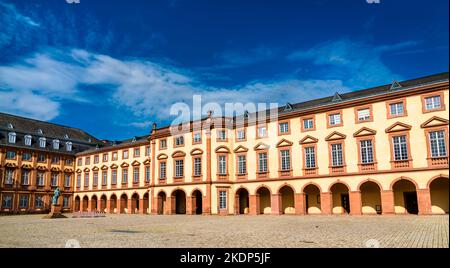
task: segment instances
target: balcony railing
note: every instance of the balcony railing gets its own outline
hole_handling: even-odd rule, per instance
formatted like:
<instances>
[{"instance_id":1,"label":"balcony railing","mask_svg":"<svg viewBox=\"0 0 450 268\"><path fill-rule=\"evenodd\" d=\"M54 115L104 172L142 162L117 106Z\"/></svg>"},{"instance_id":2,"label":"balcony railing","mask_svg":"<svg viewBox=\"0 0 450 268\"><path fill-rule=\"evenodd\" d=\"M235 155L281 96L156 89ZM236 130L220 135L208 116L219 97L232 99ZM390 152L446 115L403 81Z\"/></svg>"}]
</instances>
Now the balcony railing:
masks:
<instances>
[{"instance_id":1,"label":"balcony railing","mask_svg":"<svg viewBox=\"0 0 450 268\"><path fill-rule=\"evenodd\" d=\"M448 157L435 157L430 159L432 167L433 166L441 166L448 165Z\"/></svg>"},{"instance_id":2,"label":"balcony railing","mask_svg":"<svg viewBox=\"0 0 450 268\"><path fill-rule=\"evenodd\" d=\"M396 160L398 161L393 161L393 167L396 168L409 168L410 166L410 162L412 161L408 160Z\"/></svg>"},{"instance_id":3,"label":"balcony railing","mask_svg":"<svg viewBox=\"0 0 450 268\"><path fill-rule=\"evenodd\" d=\"M333 174L337 174L344 173L345 171L344 166L332 166L331 169L331 173Z\"/></svg>"},{"instance_id":4,"label":"balcony railing","mask_svg":"<svg viewBox=\"0 0 450 268\"><path fill-rule=\"evenodd\" d=\"M375 168L375 163L361 163L360 166L360 170L364 172L365 171L373 171L377 168Z\"/></svg>"},{"instance_id":5,"label":"balcony railing","mask_svg":"<svg viewBox=\"0 0 450 268\"><path fill-rule=\"evenodd\" d=\"M317 168L306 168L308 169L304 169L304 175L307 176L316 175L317 173Z\"/></svg>"}]
</instances>

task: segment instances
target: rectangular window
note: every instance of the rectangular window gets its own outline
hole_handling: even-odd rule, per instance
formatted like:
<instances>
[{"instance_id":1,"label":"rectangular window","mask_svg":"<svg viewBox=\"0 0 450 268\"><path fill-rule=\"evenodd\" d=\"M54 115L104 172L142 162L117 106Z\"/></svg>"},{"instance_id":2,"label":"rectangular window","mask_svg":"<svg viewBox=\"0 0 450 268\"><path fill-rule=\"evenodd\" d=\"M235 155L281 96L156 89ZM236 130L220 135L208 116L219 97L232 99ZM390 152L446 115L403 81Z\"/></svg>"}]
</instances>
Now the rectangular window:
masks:
<instances>
[{"instance_id":1,"label":"rectangular window","mask_svg":"<svg viewBox=\"0 0 450 268\"><path fill-rule=\"evenodd\" d=\"M98 172L94 172L93 175L93 185L95 188L98 184Z\"/></svg>"},{"instance_id":2,"label":"rectangular window","mask_svg":"<svg viewBox=\"0 0 450 268\"><path fill-rule=\"evenodd\" d=\"M199 157L195 157L197 158L194 158L194 176L201 176L202 161L200 160L203 160Z\"/></svg>"},{"instance_id":3,"label":"rectangular window","mask_svg":"<svg viewBox=\"0 0 450 268\"><path fill-rule=\"evenodd\" d=\"M129 151L127 150L123 150L123 159L128 159L129 155Z\"/></svg>"},{"instance_id":4,"label":"rectangular window","mask_svg":"<svg viewBox=\"0 0 450 268\"><path fill-rule=\"evenodd\" d=\"M279 132L282 134L288 133L289 131L289 124L286 122L282 122L284 123L280 123L279 126Z\"/></svg>"},{"instance_id":5,"label":"rectangular window","mask_svg":"<svg viewBox=\"0 0 450 268\"><path fill-rule=\"evenodd\" d=\"M31 146L32 141L32 137L28 135L27 134L24 138L24 142L26 146Z\"/></svg>"},{"instance_id":6,"label":"rectangular window","mask_svg":"<svg viewBox=\"0 0 450 268\"><path fill-rule=\"evenodd\" d=\"M85 157L85 165L90 165L90 157Z\"/></svg>"},{"instance_id":7,"label":"rectangular window","mask_svg":"<svg viewBox=\"0 0 450 268\"><path fill-rule=\"evenodd\" d=\"M6 173L5 184L10 185L12 185L14 181L14 170L12 169L6 169Z\"/></svg>"},{"instance_id":8,"label":"rectangular window","mask_svg":"<svg viewBox=\"0 0 450 268\"><path fill-rule=\"evenodd\" d=\"M126 184L128 181L128 169L123 169L122 172L122 184Z\"/></svg>"},{"instance_id":9,"label":"rectangular window","mask_svg":"<svg viewBox=\"0 0 450 268\"><path fill-rule=\"evenodd\" d=\"M167 175L166 172L166 162L160 162L160 170L159 174L161 179L165 179Z\"/></svg>"},{"instance_id":10,"label":"rectangular window","mask_svg":"<svg viewBox=\"0 0 450 268\"><path fill-rule=\"evenodd\" d=\"M343 166L343 155L342 144L333 144L331 145L332 157L332 166L334 167L338 167Z\"/></svg>"},{"instance_id":11,"label":"rectangular window","mask_svg":"<svg viewBox=\"0 0 450 268\"><path fill-rule=\"evenodd\" d=\"M99 155L95 155L94 158L94 164L98 164L99 162Z\"/></svg>"},{"instance_id":12,"label":"rectangular window","mask_svg":"<svg viewBox=\"0 0 450 268\"><path fill-rule=\"evenodd\" d=\"M39 186L44 186L45 182L45 173L43 172L38 172L37 174L36 181L36 185Z\"/></svg>"},{"instance_id":13,"label":"rectangular window","mask_svg":"<svg viewBox=\"0 0 450 268\"><path fill-rule=\"evenodd\" d=\"M367 109L361 109L357 111L358 121L369 121L371 119L370 116L370 109L366 108Z\"/></svg>"},{"instance_id":14,"label":"rectangular window","mask_svg":"<svg viewBox=\"0 0 450 268\"><path fill-rule=\"evenodd\" d=\"M20 195L19 202L19 208L23 209L28 208L28 199L29 199L28 195Z\"/></svg>"},{"instance_id":15,"label":"rectangular window","mask_svg":"<svg viewBox=\"0 0 450 268\"><path fill-rule=\"evenodd\" d=\"M88 187L89 185L89 173L85 173L85 176L84 187Z\"/></svg>"},{"instance_id":16,"label":"rectangular window","mask_svg":"<svg viewBox=\"0 0 450 268\"><path fill-rule=\"evenodd\" d=\"M267 172L267 153L259 153L259 163L258 170L260 173L264 173Z\"/></svg>"},{"instance_id":17,"label":"rectangular window","mask_svg":"<svg viewBox=\"0 0 450 268\"><path fill-rule=\"evenodd\" d=\"M73 161L72 159L66 159L65 161L65 165L72 165Z\"/></svg>"},{"instance_id":18,"label":"rectangular window","mask_svg":"<svg viewBox=\"0 0 450 268\"><path fill-rule=\"evenodd\" d=\"M184 145L184 138L183 136L179 136L175 138L175 144L176 146L180 146Z\"/></svg>"},{"instance_id":19,"label":"rectangular window","mask_svg":"<svg viewBox=\"0 0 450 268\"><path fill-rule=\"evenodd\" d=\"M29 153L23 153L22 158L23 161L31 161L31 154Z\"/></svg>"},{"instance_id":20,"label":"rectangular window","mask_svg":"<svg viewBox=\"0 0 450 268\"><path fill-rule=\"evenodd\" d=\"M77 177L77 185L76 183L77 188L81 187L81 174L78 174Z\"/></svg>"},{"instance_id":21,"label":"rectangular window","mask_svg":"<svg viewBox=\"0 0 450 268\"><path fill-rule=\"evenodd\" d=\"M199 133L194 133L194 135L193 139L194 143L200 143L201 141L201 133L197 132Z\"/></svg>"},{"instance_id":22,"label":"rectangular window","mask_svg":"<svg viewBox=\"0 0 450 268\"><path fill-rule=\"evenodd\" d=\"M9 133L8 136L8 142L14 144L16 141L16 133Z\"/></svg>"},{"instance_id":23,"label":"rectangular window","mask_svg":"<svg viewBox=\"0 0 450 268\"><path fill-rule=\"evenodd\" d=\"M223 141L226 140L226 130L218 130L218 139Z\"/></svg>"},{"instance_id":24,"label":"rectangular window","mask_svg":"<svg viewBox=\"0 0 450 268\"><path fill-rule=\"evenodd\" d=\"M53 149L55 150L59 150L59 144L60 146L59 140L53 140Z\"/></svg>"},{"instance_id":25,"label":"rectangular window","mask_svg":"<svg viewBox=\"0 0 450 268\"><path fill-rule=\"evenodd\" d=\"M246 157L245 155L242 155L238 156L238 174L243 175L241 174L246 174L247 170L246 169Z\"/></svg>"},{"instance_id":26,"label":"rectangular window","mask_svg":"<svg viewBox=\"0 0 450 268\"><path fill-rule=\"evenodd\" d=\"M117 152L113 152L112 155L112 160L114 161L118 160L118 153Z\"/></svg>"},{"instance_id":27,"label":"rectangular window","mask_svg":"<svg viewBox=\"0 0 450 268\"><path fill-rule=\"evenodd\" d=\"M161 140L160 141L160 149L164 149L167 148L167 140L165 139Z\"/></svg>"},{"instance_id":28,"label":"rectangular window","mask_svg":"<svg viewBox=\"0 0 450 268\"><path fill-rule=\"evenodd\" d=\"M102 185L105 186L107 185L107 181L108 173L105 169L103 172L102 170Z\"/></svg>"},{"instance_id":29,"label":"rectangular window","mask_svg":"<svg viewBox=\"0 0 450 268\"><path fill-rule=\"evenodd\" d=\"M305 130L309 130L314 128L314 122L312 118L308 118L310 119L304 119L303 122L303 126Z\"/></svg>"},{"instance_id":30,"label":"rectangular window","mask_svg":"<svg viewBox=\"0 0 450 268\"><path fill-rule=\"evenodd\" d=\"M246 136L245 135L245 130L238 130L237 133L237 139L240 140L245 140Z\"/></svg>"},{"instance_id":31,"label":"rectangular window","mask_svg":"<svg viewBox=\"0 0 450 268\"><path fill-rule=\"evenodd\" d=\"M58 186L58 180L59 176L58 173L54 172L52 172L51 177L51 186L56 187L54 186Z\"/></svg>"},{"instance_id":32,"label":"rectangular window","mask_svg":"<svg viewBox=\"0 0 450 268\"><path fill-rule=\"evenodd\" d=\"M69 200L70 200L68 196L63 196L63 207L69 207Z\"/></svg>"},{"instance_id":33,"label":"rectangular window","mask_svg":"<svg viewBox=\"0 0 450 268\"><path fill-rule=\"evenodd\" d=\"M315 151L315 147L305 147L305 161L306 169L311 169L316 168L316 162Z\"/></svg>"},{"instance_id":34,"label":"rectangular window","mask_svg":"<svg viewBox=\"0 0 450 268\"><path fill-rule=\"evenodd\" d=\"M21 184L24 185L29 185L29 181L30 171L25 169L22 170L21 180Z\"/></svg>"},{"instance_id":35,"label":"rectangular window","mask_svg":"<svg viewBox=\"0 0 450 268\"><path fill-rule=\"evenodd\" d=\"M406 136L404 135L402 136L395 136L393 137L394 155L394 160L397 161L401 161L408 160L408 151L407 147Z\"/></svg>"},{"instance_id":36,"label":"rectangular window","mask_svg":"<svg viewBox=\"0 0 450 268\"><path fill-rule=\"evenodd\" d=\"M134 148L134 157L140 157L140 148Z\"/></svg>"},{"instance_id":37,"label":"rectangular window","mask_svg":"<svg viewBox=\"0 0 450 268\"><path fill-rule=\"evenodd\" d=\"M2 202L2 208L4 208L11 209L12 207L12 196L10 195L3 195Z\"/></svg>"},{"instance_id":38,"label":"rectangular window","mask_svg":"<svg viewBox=\"0 0 450 268\"><path fill-rule=\"evenodd\" d=\"M441 108L441 97L439 96L431 96L433 97L429 97L425 98L426 110L430 110L439 109Z\"/></svg>"},{"instance_id":39,"label":"rectangular window","mask_svg":"<svg viewBox=\"0 0 450 268\"><path fill-rule=\"evenodd\" d=\"M282 150L280 151L281 159L281 170L284 171L289 171L290 169L290 151L288 150Z\"/></svg>"},{"instance_id":40,"label":"rectangular window","mask_svg":"<svg viewBox=\"0 0 450 268\"><path fill-rule=\"evenodd\" d=\"M258 137L267 137L267 130L265 126L261 126L263 127L258 127Z\"/></svg>"},{"instance_id":41,"label":"rectangular window","mask_svg":"<svg viewBox=\"0 0 450 268\"><path fill-rule=\"evenodd\" d=\"M38 162L45 162L46 160L46 159L45 155L41 154L39 154L38 157Z\"/></svg>"},{"instance_id":42,"label":"rectangular window","mask_svg":"<svg viewBox=\"0 0 450 268\"><path fill-rule=\"evenodd\" d=\"M363 140L361 141L360 142L360 146L361 160L362 164L367 164L372 163L374 162L373 153L373 149L372 140Z\"/></svg>"},{"instance_id":43,"label":"rectangular window","mask_svg":"<svg viewBox=\"0 0 450 268\"><path fill-rule=\"evenodd\" d=\"M219 209L226 209L227 207L227 195L226 191L219 191Z\"/></svg>"},{"instance_id":44,"label":"rectangular window","mask_svg":"<svg viewBox=\"0 0 450 268\"><path fill-rule=\"evenodd\" d=\"M117 183L117 171L115 168L113 171L112 169L111 176L112 174L111 184L116 185Z\"/></svg>"},{"instance_id":45,"label":"rectangular window","mask_svg":"<svg viewBox=\"0 0 450 268\"><path fill-rule=\"evenodd\" d=\"M38 208L43 208L44 204L43 200L43 196L39 195L38 194L35 198L35 207Z\"/></svg>"},{"instance_id":46,"label":"rectangular window","mask_svg":"<svg viewBox=\"0 0 450 268\"><path fill-rule=\"evenodd\" d=\"M44 138L40 138L39 141L39 147L41 148L45 148L46 146L46 139Z\"/></svg>"},{"instance_id":47,"label":"rectangular window","mask_svg":"<svg viewBox=\"0 0 450 268\"><path fill-rule=\"evenodd\" d=\"M16 155L16 152L12 151L7 151L6 159L15 159Z\"/></svg>"},{"instance_id":48,"label":"rectangular window","mask_svg":"<svg viewBox=\"0 0 450 268\"><path fill-rule=\"evenodd\" d=\"M71 175L67 174L65 174L64 185L66 187L70 187L71 185Z\"/></svg>"},{"instance_id":49,"label":"rectangular window","mask_svg":"<svg viewBox=\"0 0 450 268\"><path fill-rule=\"evenodd\" d=\"M151 152L151 147L150 146L146 146L145 156L146 154L146 156L150 156Z\"/></svg>"},{"instance_id":50,"label":"rectangular window","mask_svg":"<svg viewBox=\"0 0 450 268\"><path fill-rule=\"evenodd\" d=\"M82 158L79 158L77 161L77 166L82 166ZM41 156L40 154L39 157Z\"/></svg>"},{"instance_id":51,"label":"rectangular window","mask_svg":"<svg viewBox=\"0 0 450 268\"><path fill-rule=\"evenodd\" d=\"M60 160L60 157L58 156L53 156L51 162L53 164L59 164Z\"/></svg>"},{"instance_id":52,"label":"rectangular window","mask_svg":"<svg viewBox=\"0 0 450 268\"><path fill-rule=\"evenodd\" d=\"M150 171L150 167L148 166L146 166L145 169L145 181L146 183L150 182L151 176L149 175L151 175Z\"/></svg>"},{"instance_id":53,"label":"rectangular window","mask_svg":"<svg viewBox=\"0 0 450 268\"><path fill-rule=\"evenodd\" d=\"M133 183L139 183L139 168L137 167L136 166L133 170Z\"/></svg>"},{"instance_id":54,"label":"rectangular window","mask_svg":"<svg viewBox=\"0 0 450 268\"><path fill-rule=\"evenodd\" d=\"M393 116L400 116L404 115L404 106L403 102L398 102L400 103L393 103L389 105L390 109L390 115Z\"/></svg>"},{"instance_id":55,"label":"rectangular window","mask_svg":"<svg viewBox=\"0 0 450 268\"><path fill-rule=\"evenodd\" d=\"M447 150L445 140L445 132L443 131L433 131L429 133L431 157L446 157L447 155Z\"/></svg>"},{"instance_id":56,"label":"rectangular window","mask_svg":"<svg viewBox=\"0 0 450 268\"><path fill-rule=\"evenodd\" d=\"M340 125L341 123L341 114L339 113L335 114L333 114L329 115L329 124L332 126L336 125Z\"/></svg>"},{"instance_id":57,"label":"rectangular window","mask_svg":"<svg viewBox=\"0 0 450 268\"><path fill-rule=\"evenodd\" d=\"M184 160L175 160L175 177L180 178L184 176Z\"/></svg>"},{"instance_id":58,"label":"rectangular window","mask_svg":"<svg viewBox=\"0 0 450 268\"><path fill-rule=\"evenodd\" d=\"M107 162L108 160L108 154L106 153L102 155L102 160L103 162Z\"/></svg>"},{"instance_id":59,"label":"rectangular window","mask_svg":"<svg viewBox=\"0 0 450 268\"><path fill-rule=\"evenodd\" d=\"M224 156L222 155L218 157L219 171L219 175L226 175L227 173L226 160L226 156Z\"/></svg>"}]
</instances>

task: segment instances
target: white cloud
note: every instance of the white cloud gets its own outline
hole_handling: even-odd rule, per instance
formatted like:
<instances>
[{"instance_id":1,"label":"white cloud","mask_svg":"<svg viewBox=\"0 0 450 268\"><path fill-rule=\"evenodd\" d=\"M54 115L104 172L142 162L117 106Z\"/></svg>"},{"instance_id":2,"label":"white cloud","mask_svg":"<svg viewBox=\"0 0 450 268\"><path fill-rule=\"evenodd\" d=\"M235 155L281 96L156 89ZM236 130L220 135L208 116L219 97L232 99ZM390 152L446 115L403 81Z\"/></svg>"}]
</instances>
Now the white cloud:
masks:
<instances>
[{"instance_id":1,"label":"white cloud","mask_svg":"<svg viewBox=\"0 0 450 268\"><path fill-rule=\"evenodd\" d=\"M0 1L0 10L1 12L3 17L11 21L13 20L21 22L33 27L38 27L41 25L32 19L29 17L22 14L16 9L14 5L10 4L4 3Z\"/></svg>"}]
</instances>

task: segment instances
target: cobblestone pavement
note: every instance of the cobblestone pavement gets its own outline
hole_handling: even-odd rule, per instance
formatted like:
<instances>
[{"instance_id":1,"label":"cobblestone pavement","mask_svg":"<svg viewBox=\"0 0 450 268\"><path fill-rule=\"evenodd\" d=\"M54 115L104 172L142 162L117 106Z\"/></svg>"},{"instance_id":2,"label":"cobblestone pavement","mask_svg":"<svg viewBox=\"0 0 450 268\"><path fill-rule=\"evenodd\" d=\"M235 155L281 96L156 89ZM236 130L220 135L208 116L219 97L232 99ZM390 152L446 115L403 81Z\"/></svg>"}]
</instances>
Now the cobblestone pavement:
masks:
<instances>
[{"instance_id":1,"label":"cobblestone pavement","mask_svg":"<svg viewBox=\"0 0 450 268\"><path fill-rule=\"evenodd\" d=\"M24 215L20 216L0 216L0 247L65 247L67 240L76 239L82 247L243 247L378 247L449 247L449 216L365 216L361 217L351 216L261 216L187 216L183 215L163 216L137 215L109 215L103 218L72 218L51 220L42 219L42 215Z\"/></svg>"}]
</instances>

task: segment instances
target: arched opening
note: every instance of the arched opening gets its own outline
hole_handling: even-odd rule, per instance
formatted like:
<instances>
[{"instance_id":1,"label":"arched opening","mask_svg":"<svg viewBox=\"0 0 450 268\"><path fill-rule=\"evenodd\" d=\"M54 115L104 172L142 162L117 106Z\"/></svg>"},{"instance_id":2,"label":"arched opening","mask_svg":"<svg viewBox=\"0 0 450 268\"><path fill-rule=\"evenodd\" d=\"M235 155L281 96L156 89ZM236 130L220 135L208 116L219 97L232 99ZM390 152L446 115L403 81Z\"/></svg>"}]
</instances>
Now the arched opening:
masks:
<instances>
[{"instance_id":1,"label":"arched opening","mask_svg":"<svg viewBox=\"0 0 450 268\"><path fill-rule=\"evenodd\" d=\"M269 189L266 188L266 187L262 187L258 189L257 193L257 197L259 206L259 210L258 213L261 214L271 214L271 198Z\"/></svg>"},{"instance_id":2,"label":"arched opening","mask_svg":"<svg viewBox=\"0 0 450 268\"><path fill-rule=\"evenodd\" d=\"M305 195L305 202L306 214L321 214L321 201L320 190L316 185L312 184L310 184L305 187L303 191Z\"/></svg>"},{"instance_id":3,"label":"arched opening","mask_svg":"<svg viewBox=\"0 0 450 268\"><path fill-rule=\"evenodd\" d=\"M127 207L128 199L128 198L126 194L122 194L120 198L120 209L119 213L127 213L128 211Z\"/></svg>"},{"instance_id":4,"label":"arched opening","mask_svg":"<svg viewBox=\"0 0 450 268\"><path fill-rule=\"evenodd\" d=\"M172 202L172 209L175 214L186 214L186 195L184 191L180 190L177 190L172 193L173 204Z\"/></svg>"},{"instance_id":5,"label":"arched opening","mask_svg":"<svg viewBox=\"0 0 450 268\"><path fill-rule=\"evenodd\" d=\"M110 201L110 213L117 213L117 197L114 193L112 196L111 194Z\"/></svg>"},{"instance_id":6,"label":"arched opening","mask_svg":"<svg viewBox=\"0 0 450 268\"><path fill-rule=\"evenodd\" d=\"M363 215L364 214L381 214L382 212L381 199L381 190L378 184L374 182L368 181L363 183L360 187L362 210Z\"/></svg>"},{"instance_id":7,"label":"arched opening","mask_svg":"<svg viewBox=\"0 0 450 268\"><path fill-rule=\"evenodd\" d=\"M418 214L418 205L416 188L414 184L410 180L402 179L397 181L393 186L395 213L412 214Z\"/></svg>"},{"instance_id":8,"label":"arched opening","mask_svg":"<svg viewBox=\"0 0 450 268\"><path fill-rule=\"evenodd\" d=\"M244 188L240 188L236 193L236 210L237 214L248 214L249 212L249 195L248 191Z\"/></svg>"},{"instance_id":9,"label":"arched opening","mask_svg":"<svg viewBox=\"0 0 450 268\"><path fill-rule=\"evenodd\" d=\"M281 214L295 214L295 194L293 189L289 186L284 186L279 190L281 205L280 203Z\"/></svg>"},{"instance_id":10,"label":"arched opening","mask_svg":"<svg viewBox=\"0 0 450 268\"><path fill-rule=\"evenodd\" d=\"M128 212L132 214L139 213L139 195L136 193L134 193L131 197L131 210L132 211Z\"/></svg>"},{"instance_id":11,"label":"arched opening","mask_svg":"<svg viewBox=\"0 0 450 268\"><path fill-rule=\"evenodd\" d=\"M91 212L93 212L97 211L97 206L98 202L97 197L98 196L94 195L91 198Z\"/></svg>"},{"instance_id":12,"label":"arched opening","mask_svg":"<svg viewBox=\"0 0 450 268\"><path fill-rule=\"evenodd\" d=\"M106 212L106 209L107 199L106 195L102 195L100 199L100 212L104 212L102 213Z\"/></svg>"},{"instance_id":13,"label":"arched opening","mask_svg":"<svg viewBox=\"0 0 450 268\"><path fill-rule=\"evenodd\" d=\"M157 200L157 214L161 215L165 213L166 194L162 191L158 193Z\"/></svg>"},{"instance_id":14,"label":"arched opening","mask_svg":"<svg viewBox=\"0 0 450 268\"><path fill-rule=\"evenodd\" d=\"M143 196L143 210L145 214L149 213L148 208L149 210L149 194L147 193L146 192Z\"/></svg>"},{"instance_id":15,"label":"arched opening","mask_svg":"<svg viewBox=\"0 0 450 268\"><path fill-rule=\"evenodd\" d=\"M87 212L88 210L88 205L89 201L87 196L84 196L82 202L82 210L83 212Z\"/></svg>"},{"instance_id":16,"label":"arched opening","mask_svg":"<svg viewBox=\"0 0 450 268\"><path fill-rule=\"evenodd\" d=\"M192 194L192 210L193 214L200 215L203 213L202 208L202 194L199 190L195 190Z\"/></svg>"},{"instance_id":17,"label":"arched opening","mask_svg":"<svg viewBox=\"0 0 450 268\"><path fill-rule=\"evenodd\" d=\"M447 178L441 177L433 180L430 184L431 209L433 214L448 214L449 212L449 179Z\"/></svg>"},{"instance_id":18,"label":"arched opening","mask_svg":"<svg viewBox=\"0 0 450 268\"><path fill-rule=\"evenodd\" d=\"M79 212L80 210L80 198L81 197L77 196L75 198L74 208L74 212Z\"/></svg>"},{"instance_id":19,"label":"arched opening","mask_svg":"<svg viewBox=\"0 0 450 268\"><path fill-rule=\"evenodd\" d=\"M349 191L348 187L345 185L341 183L337 183L332 186L330 190L332 194L332 213L335 214L346 214L350 213Z\"/></svg>"}]
</instances>

